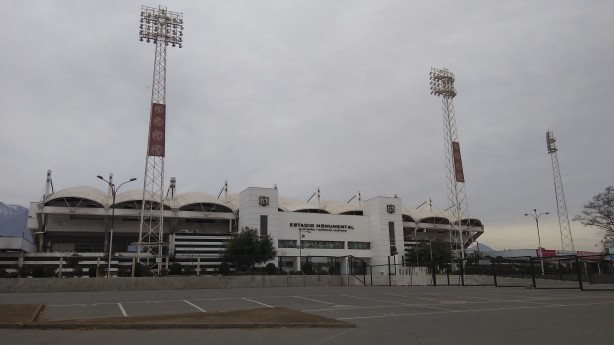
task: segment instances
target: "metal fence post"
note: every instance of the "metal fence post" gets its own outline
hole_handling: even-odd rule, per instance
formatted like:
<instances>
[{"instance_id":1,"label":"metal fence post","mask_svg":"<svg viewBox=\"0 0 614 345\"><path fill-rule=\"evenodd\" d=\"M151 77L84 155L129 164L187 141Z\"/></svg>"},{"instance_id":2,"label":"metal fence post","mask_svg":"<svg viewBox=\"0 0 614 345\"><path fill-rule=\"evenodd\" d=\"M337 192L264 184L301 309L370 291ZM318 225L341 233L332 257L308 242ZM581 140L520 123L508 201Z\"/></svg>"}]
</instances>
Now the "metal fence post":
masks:
<instances>
[{"instance_id":1,"label":"metal fence post","mask_svg":"<svg viewBox=\"0 0 614 345\"><path fill-rule=\"evenodd\" d=\"M369 265L370 274L371 286L373 286L373 280L372 267L373 266Z\"/></svg>"},{"instance_id":2,"label":"metal fence post","mask_svg":"<svg viewBox=\"0 0 614 345\"><path fill-rule=\"evenodd\" d=\"M576 254L575 259L575 260L577 268L577 273L579 285L580 290L582 291L584 290L583 287L582 275L580 263L579 258Z\"/></svg>"},{"instance_id":3,"label":"metal fence post","mask_svg":"<svg viewBox=\"0 0 614 345\"><path fill-rule=\"evenodd\" d=\"M432 262L431 264L432 268L432 274L433 282L433 286L437 286L437 280L436 278L435 265L436 267L435 263Z\"/></svg>"},{"instance_id":4,"label":"metal fence post","mask_svg":"<svg viewBox=\"0 0 614 345\"><path fill-rule=\"evenodd\" d=\"M493 271L493 275L494 285L496 287L498 287L497 279L496 262L496 261L493 257L493 259L491 259Z\"/></svg>"},{"instance_id":5,"label":"metal fence post","mask_svg":"<svg viewBox=\"0 0 614 345\"><path fill-rule=\"evenodd\" d=\"M465 286L464 275L464 262L461 258L459 261L460 265L460 271L461 285L464 286Z\"/></svg>"},{"instance_id":6,"label":"metal fence post","mask_svg":"<svg viewBox=\"0 0 614 345\"><path fill-rule=\"evenodd\" d=\"M390 260L390 256L388 256L388 272L389 282L389 286L393 285L391 283L391 275Z\"/></svg>"},{"instance_id":7,"label":"metal fence post","mask_svg":"<svg viewBox=\"0 0 614 345\"><path fill-rule=\"evenodd\" d=\"M530 269L532 280L532 286L535 290L537 288L536 285L535 271L534 266L534 262L533 257L529 257L530 267L532 269Z\"/></svg>"}]
</instances>

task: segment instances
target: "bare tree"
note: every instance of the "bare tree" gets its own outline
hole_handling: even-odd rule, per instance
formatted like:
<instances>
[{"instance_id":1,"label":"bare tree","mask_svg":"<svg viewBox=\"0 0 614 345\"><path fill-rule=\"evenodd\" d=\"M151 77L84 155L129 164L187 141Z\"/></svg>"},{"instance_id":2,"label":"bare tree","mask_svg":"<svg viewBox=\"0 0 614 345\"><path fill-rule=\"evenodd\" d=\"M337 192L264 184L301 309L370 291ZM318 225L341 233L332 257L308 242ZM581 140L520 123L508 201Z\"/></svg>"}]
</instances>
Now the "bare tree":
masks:
<instances>
[{"instance_id":1,"label":"bare tree","mask_svg":"<svg viewBox=\"0 0 614 345\"><path fill-rule=\"evenodd\" d=\"M584 226L592 226L600 228L604 231L603 240L604 247L610 244L614 244L614 186L608 186L605 191L594 196L590 202L585 205L583 210L580 215L576 215L572 220L581 222Z\"/></svg>"}]
</instances>

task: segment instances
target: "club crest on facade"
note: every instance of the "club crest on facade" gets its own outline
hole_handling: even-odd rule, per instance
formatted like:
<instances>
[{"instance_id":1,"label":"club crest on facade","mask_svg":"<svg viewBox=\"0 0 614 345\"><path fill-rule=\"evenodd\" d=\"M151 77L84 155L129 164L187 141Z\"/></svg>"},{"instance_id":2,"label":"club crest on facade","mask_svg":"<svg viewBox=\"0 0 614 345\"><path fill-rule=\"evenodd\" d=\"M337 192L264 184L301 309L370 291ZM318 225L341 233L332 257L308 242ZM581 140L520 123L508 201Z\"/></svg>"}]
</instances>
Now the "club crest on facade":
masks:
<instances>
[{"instance_id":1,"label":"club crest on facade","mask_svg":"<svg viewBox=\"0 0 614 345\"><path fill-rule=\"evenodd\" d=\"M260 196L259 199L259 205L264 206L270 205L269 204L269 197L265 196Z\"/></svg>"}]
</instances>

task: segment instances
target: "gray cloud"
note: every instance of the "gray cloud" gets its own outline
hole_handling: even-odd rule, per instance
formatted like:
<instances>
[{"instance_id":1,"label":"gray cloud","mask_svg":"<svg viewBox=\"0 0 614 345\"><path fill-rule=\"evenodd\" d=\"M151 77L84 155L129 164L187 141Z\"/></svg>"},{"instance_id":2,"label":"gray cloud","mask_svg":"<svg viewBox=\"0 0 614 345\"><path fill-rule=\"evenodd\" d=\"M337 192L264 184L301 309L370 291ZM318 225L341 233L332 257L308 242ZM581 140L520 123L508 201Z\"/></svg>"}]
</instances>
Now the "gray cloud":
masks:
<instances>
[{"instance_id":1,"label":"gray cloud","mask_svg":"<svg viewBox=\"0 0 614 345\"><path fill-rule=\"evenodd\" d=\"M456 115L464 161L470 212L486 224L486 233L480 240L496 248L535 247L534 223L521 215L534 208L556 213L550 158L545 151L545 131L552 128L558 139L559 157L570 217L579 212L583 203L612 183L611 130L614 126L611 110L614 46L614 4L607 1L520 1L504 3L485 1L237 1L166 1L167 8L185 13L185 48L168 50L168 112L166 177L177 176L179 192L198 191L216 194L227 179L234 193L246 187L278 185L283 196L307 199L320 186L325 199L347 200L360 189L364 198L397 193L408 206L416 206L430 197L438 208L447 208L440 101L428 92L429 67L448 67L457 77ZM56 189L82 185L104 188L94 176L113 172L117 179L143 176L154 45L139 43L137 34L140 3L123 1L21 1L7 6L0 19L4 47L0 65L0 93L3 107L0 130L0 201L25 205L40 198L47 168L53 170ZM543 244L551 249L561 247L556 216L551 216L543 222ZM573 223L577 248L590 250L599 239L598 232Z\"/></svg>"}]
</instances>

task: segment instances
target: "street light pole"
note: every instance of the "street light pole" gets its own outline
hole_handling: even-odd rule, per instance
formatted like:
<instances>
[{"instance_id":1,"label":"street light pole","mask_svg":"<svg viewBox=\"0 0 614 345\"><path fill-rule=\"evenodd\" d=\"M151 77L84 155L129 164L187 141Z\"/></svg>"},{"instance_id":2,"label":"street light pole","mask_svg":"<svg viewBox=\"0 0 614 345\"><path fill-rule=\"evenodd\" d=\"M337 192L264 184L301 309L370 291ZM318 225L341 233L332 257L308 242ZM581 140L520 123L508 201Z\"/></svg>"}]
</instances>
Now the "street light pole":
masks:
<instances>
[{"instance_id":1,"label":"street light pole","mask_svg":"<svg viewBox=\"0 0 614 345\"><path fill-rule=\"evenodd\" d=\"M432 244L432 237L434 236L429 236L429 246L430 254L431 264L433 261Z\"/></svg>"},{"instance_id":2,"label":"street light pole","mask_svg":"<svg viewBox=\"0 0 614 345\"><path fill-rule=\"evenodd\" d=\"M419 252L418 247L417 232L417 228L414 228L414 240L415 244L416 258L416 267L419 267Z\"/></svg>"},{"instance_id":3,"label":"street light pole","mask_svg":"<svg viewBox=\"0 0 614 345\"><path fill-rule=\"evenodd\" d=\"M538 214L536 209L533 209L534 213L533 214L527 213L524 214L524 216L530 216L534 218L536 223L538 238L539 252L541 268L542 275L544 275L543 253L542 248L540 235L539 224L539 217L543 215L548 215L549 213L550 212L545 212Z\"/></svg>"},{"instance_id":4,"label":"street light pole","mask_svg":"<svg viewBox=\"0 0 614 345\"><path fill-rule=\"evenodd\" d=\"M111 189L112 197L113 198L111 207L112 207L111 225L109 243L108 259L107 278L110 277L111 263L112 253L112 249L114 226L114 216L116 196L117 191L125 184L129 182L135 181L138 179L133 178L120 184L116 189L115 185L111 182L106 180L100 175L96 177L107 183Z\"/></svg>"}]
</instances>

